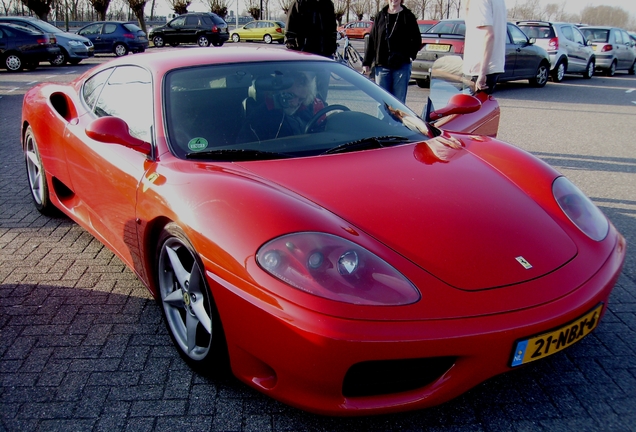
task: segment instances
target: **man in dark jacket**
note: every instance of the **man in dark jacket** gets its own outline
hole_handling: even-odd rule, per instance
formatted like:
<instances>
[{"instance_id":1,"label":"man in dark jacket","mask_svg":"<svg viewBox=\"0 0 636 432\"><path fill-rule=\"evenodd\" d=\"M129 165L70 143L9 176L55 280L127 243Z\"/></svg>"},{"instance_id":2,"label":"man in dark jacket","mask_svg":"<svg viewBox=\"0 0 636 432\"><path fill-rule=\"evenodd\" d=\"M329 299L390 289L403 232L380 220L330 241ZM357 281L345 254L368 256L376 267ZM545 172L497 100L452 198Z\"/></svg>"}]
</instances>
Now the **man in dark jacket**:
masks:
<instances>
[{"instance_id":1,"label":"man in dark jacket","mask_svg":"<svg viewBox=\"0 0 636 432\"><path fill-rule=\"evenodd\" d=\"M415 15L402 4L402 0L388 0L388 4L376 15L363 61L363 73L367 73L372 66L374 70L376 83L391 93L400 101L405 102L408 85L411 73L411 61L416 58L418 52L421 47L421 36Z\"/></svg>"},{"instance_id":2,"label":"man in dark jacket","mask_svg":"<svg viewBox=\"0 0 636 432\"><path fill-rule=\"evenodd\" d=\"M336 51L336 36L337 28L333 2L330 0L295 0L290 7L288 14L285 32L286 47L293 50L308 52L320 55L327 57L331 57Z\"/></svg>"}]
</instances>

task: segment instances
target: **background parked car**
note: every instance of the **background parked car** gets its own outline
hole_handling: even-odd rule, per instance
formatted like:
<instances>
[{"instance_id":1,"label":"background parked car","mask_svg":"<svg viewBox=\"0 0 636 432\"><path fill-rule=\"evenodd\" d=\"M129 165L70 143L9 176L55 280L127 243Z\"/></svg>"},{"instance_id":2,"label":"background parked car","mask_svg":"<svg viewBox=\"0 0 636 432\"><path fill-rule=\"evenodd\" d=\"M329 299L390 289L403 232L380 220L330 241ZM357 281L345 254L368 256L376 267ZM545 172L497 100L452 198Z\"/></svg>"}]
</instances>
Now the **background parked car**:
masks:
<instances>
[{"instance_id":1,"label":"background parked car","mask_svg":"<svg viewBox=\"0 0 636 432\"><path fill-rule=\"evenodd\" d=\"M232 31L231 38L233 42L238 42L241 40L250 41L263 41L269 44L275 41L282 44L284 42L285 28L285 23L279 21L257 20L248 23L242 27L238 27Z\"/></svg>"},{"instance_id":2,"label":"background parked car","mask_svg":"<svg viewBox=\"0 0 636 432\"><path fill-rule=\"evenodd\" d=\"M634 49L634 44L626 31L619 28L611 27L594 27L590 26L581 28L582 33L593 43L593 48L596 55L596 68L604 72L609 76L613 76L617 70L627 70L629 74L634 75L636 72L636 53Z\"/></svg>"},{"instance_id":3,"label":"background parked car","mask_svg":"<svg viewBox=\"0 0 636 432\"><path fill-rule=\"evenodd\" d=\"M77 34L81 35L91 40L94 46L95 53L114 53L117 57L127 55L129 51L135 53L140 52L144 52L149 45L148 39L145 32L136 25L131 23L115 21L108 21L106 22L96 22L88 25L78 30Z\"/></svg>"},{"instance_id":4,"label":"background parked car","mask_svg":"<svg viewBox=\"0 0 636 432\"><path fill-rule=\"evenodd\" d=\"M24 68L31 69L35 69L38 65L40 61L48 61L52 60L61 52L59 47L55 43L55 38L41 32L36 32L26 28L10 24L0 23L0 57L3 67L10 71L19 71Z\"/></svg>"},{"instance_id":5,"label":"background parked car","mask_svg":"<svg viewBox=\"0 0 636 432\"><path fill-rule=\"evenodd\" d=\"M418 26L422 35L424 38L423 34L426 32L433 26L439 22L438 20L417 20Z\"/></svg>"},{"instance_id":6,"label":"background parked car","mask_svg":"<svg viewBox=\"0 0 636 432\"><path fill-rule=\"evenodd\" d=\"M535 38L535 44L544 48L550 56L552 81L559 82L563 80L565 73L580 73L585 78L592 78L595 68L596 58L591 44L575 24L560 22L533 21L520 21L516 23L530 39Z\"/></svg>"},{"instance_id":7,"label":"background parked car","mask_svg":"<svg viewBox=\"0 0 636 432\"><path fill-rule=\"evenodd\" d=\"M9 17L0 17L0 23L11 23L19 25L44 34L49 34L49 37L55 37L56 41L61 51L50 63L56 66L61 66L67 63L67 62L74 65L80 63L81 60L94 56L94 48L92 42L88 39L82 36L63 31L48 22L33 17L29 17L7 16Z\"/></svg>"},{"instance_id":8,"label":"background parked car","mask_svg":"<svg viewBox=\"0 0 636 432\"><path fill-rule=\"evenodd\" d=\"M338 31L344 31L347 37L351 39L363 39L369 35L373 26L373 21L353 21L338 27Z\"/></svg>"},{"instance_id":9,"label":"background parked car","mask_svg":"<svg viewBox=\"0 0 636 432\"><path fill-rule=\"evenodd\" d=\"M528 79L531 85L542 88L547 82L549 75L550 59L546 50L533 44L521 29L509 22L507 27L508 35L506 49L505 72L499 76L499 82ZM413 63L411 76L416 82L419 87L428 87L430 83L430 70L436 59L449 55L458 55L463 57L465 33L465 25L463 20L442 20L428 31L424 36L423 46Z\"/></svg>"},{"instance_id":10,"label":"background parked car","mask_svg":"<svg viewBox=\"0 0 636 432\"><path fill-rule=\"evenodd\" d=\"M182 43L194 43L204 47L211 44L215 46L221 46L229 39L229 35L227 23L219 16L210 12L203 12L201 13L189 13L179 16L162 26L154 28L150 31L149 38L156 47L163 47L166 43L171 45L176 46Z\"/></svg>"}]
</instances>

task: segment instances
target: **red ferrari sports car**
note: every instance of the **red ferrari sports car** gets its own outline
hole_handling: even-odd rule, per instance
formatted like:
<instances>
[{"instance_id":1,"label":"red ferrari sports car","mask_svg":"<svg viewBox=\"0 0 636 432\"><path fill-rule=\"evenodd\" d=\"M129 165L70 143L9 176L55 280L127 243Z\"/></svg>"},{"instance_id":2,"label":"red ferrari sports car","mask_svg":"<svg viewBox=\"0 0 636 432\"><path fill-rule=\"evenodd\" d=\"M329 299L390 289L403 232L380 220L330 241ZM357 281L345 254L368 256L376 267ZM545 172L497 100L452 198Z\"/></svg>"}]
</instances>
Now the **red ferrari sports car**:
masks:
<instances>
[{"instance_id":1,"label":"red ferrari sports car","mask_svg":"<svg viewBox=\"0 0 636 432\"><path fill-rule=\"evenodd\" d=\"M68 85L42 84L29 91L24 98L21 129L28 179L35 205L41 213L63 212L108 246L133 270L157 299L178 352L195 368L208 372L228 359L232 372L243 382L284 403L325 415L364 415L418 409L446 402L491 377L557 353L582 339L598 325L625 258L626 242L599 209L569 180L532 155L494 138L499 106L491 96L460 94L426 111L426 121L360 74L330 59L285 50L235 47L215 50L193 49L120 58L92 69Z\"/></svg>"}]
</instances>

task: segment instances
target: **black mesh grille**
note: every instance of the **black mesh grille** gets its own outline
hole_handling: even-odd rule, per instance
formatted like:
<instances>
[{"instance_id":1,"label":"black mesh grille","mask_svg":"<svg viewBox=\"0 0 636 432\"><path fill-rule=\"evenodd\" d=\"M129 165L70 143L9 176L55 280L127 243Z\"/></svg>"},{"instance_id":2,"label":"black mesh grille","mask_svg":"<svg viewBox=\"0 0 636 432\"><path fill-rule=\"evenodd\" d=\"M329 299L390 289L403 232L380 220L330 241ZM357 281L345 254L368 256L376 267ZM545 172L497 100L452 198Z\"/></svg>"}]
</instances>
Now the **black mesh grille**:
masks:
<instances>
[{"instance_id":1,"label":"black mesh grille","mask_svg":"<svg viewBox=\"0 0 636 432\"><path fill-rule=\"evenodd\" d=\"M456 357L437 357L431 358L373 361L363 362L353 365L346 374L343 385L343 396L348 397L355 397L370 396L403 392L417 389L433 382L441 376L454 364Z\"/></svg>"}]
</instances>

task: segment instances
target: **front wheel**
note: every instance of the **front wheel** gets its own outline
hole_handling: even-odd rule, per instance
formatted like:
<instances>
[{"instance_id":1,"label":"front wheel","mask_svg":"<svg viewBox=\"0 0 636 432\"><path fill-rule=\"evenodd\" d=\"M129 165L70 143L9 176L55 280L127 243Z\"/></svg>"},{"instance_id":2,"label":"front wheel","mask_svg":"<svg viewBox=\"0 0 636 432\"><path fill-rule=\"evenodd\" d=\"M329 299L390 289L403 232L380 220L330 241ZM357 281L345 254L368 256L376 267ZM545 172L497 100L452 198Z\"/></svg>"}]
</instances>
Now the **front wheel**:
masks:
<instances>
[{"instance_id":1,"label":"front wheel","mask_svg":"<svg viewBox=\"0 0 636 432\"><path fill-rule=\"evenodd\" d=\"M264 35L263 39L266 44L271 44L272 42L272 36L268 34Z\"/></svg>"},{"instance_id":2,"label":"front wheel","mask_svg":"<svg viewBox=\"0 0 636 432\"><path fill-rule=\"evenodd\" d=\"M210 365L222 365L227 357L227 350L221 322L210 290L207 284L203 266L198 254L181 229L175 223L169 223L160 234L156 256L155 272L163 315L170 335L180 354L195 369L208 370Z\"/></svg>"},{"instance_id":3,"label":"front wheel","mask_svg":"<svg viewBox=\"0 0 636 432\"><path fill-rule=\"evenodd\" d=\"M210 45L210 41L209 40L205 35L202 35L198 37L197 42L198 46L203 47L207 47Z\"/></svg>"},{"instance_id":4,"label":"front wheel","mask_svg":"<svg viewBox=\"0 0 636 432\"><path fill-rule=\"evenodd\" d=\"M29 126L25 133L23 145L29 186L35 207L41 213L49 216L55 214L56 209L50 200L49 190L43 165L36 140L31 126Z\"/></svg>"},{"instance_id":5,"label":"front wheel","mask_svg":"<svg viewBox=\"0 0 636 432\"><path fill-rule=\"evenodd\" d=\"M586 68L585 72L583 73L583 77L586 79L591 79L594 73L595 69L595 62L592 60L590 60L587 65Z\"/></svg>"},{"instance_id":6,"label":"front wheel","mask_svg":"<svg viewBox=\"0 0 636 432\"><path fill-rule=\"evenodd\" d=\"M162 36L158 35L157 35L153 37L153 43L155 47L160 47L158 48L165 46L165 42Z\"/></svg>"},{"instance_id":7,"label":"front wheel","mask_svg":"<svg viewBox=\"0 0 636 432\"><path fill-rule=\"evenodd\" d=\"M120 43L119 43L114 46L113 51L117 57L119 57L126 56L128 53L128 48L124 45Z\"/></svg>"},{"instance_id":8,"label":"front wheel","mask_svg":"<svg viewBox=\"0 0 636 432\"><path fill-rule=\"evenodd\" d=\"M54 66L63 66L67 63L69 59L67 54L65 53L64 49L60 48L60 53L58 53L54 59L50 61L50 64Z\"/></svg>"},{"instance_id":9,"label":"front wheel","mask_svg":"<svg viewBox=\"0 0 636 432\"><path fill-rule=\"evenodd\" d=\"M545 86L548 80L549 68L547 64L543 63L539 65L539 66L534 77L528 80L533 87L541 88Z\"/></svg>"},{"instance_id":10,"label":"front wheel","mask_svg":"<svg viewBox=\"0 0 636 432\"><path fill-rule=\"evenodd\" d=\"M238 34L234 33L231 37L233 42L237 42L236 43L240 42L240 36Z\"/></svg>"}]
</instances>

